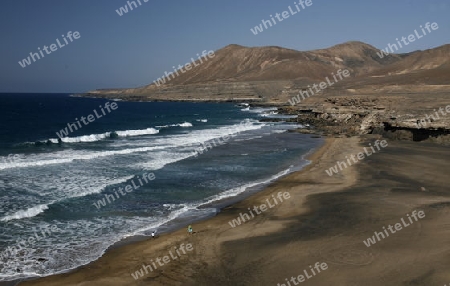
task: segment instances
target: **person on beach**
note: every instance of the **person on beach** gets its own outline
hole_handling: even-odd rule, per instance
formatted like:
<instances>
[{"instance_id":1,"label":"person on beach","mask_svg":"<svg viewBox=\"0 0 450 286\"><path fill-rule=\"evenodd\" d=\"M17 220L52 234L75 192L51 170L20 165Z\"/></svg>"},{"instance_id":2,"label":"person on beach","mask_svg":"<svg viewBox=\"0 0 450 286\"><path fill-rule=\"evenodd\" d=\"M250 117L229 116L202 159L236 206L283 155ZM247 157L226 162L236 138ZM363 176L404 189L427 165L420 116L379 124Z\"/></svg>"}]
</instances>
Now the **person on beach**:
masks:
<instances>
[{"instance_id":1,"label":"person on beach","mask_svg":"<svg viewBox=\"0 0 450 286\"><path fill-rule=\"evenodd\" d=\"M154 240L156 232L156 231L152 231L151 235Z\"/></svg>"},{"instance_id":2,"label":"person on beach","mask_svg":"<svg viewBox=\"0 0 450 286\"><path fill-rule=\"evenodd\" d=\"M192 227L190 224L188 227L188 234L191 235L193 231Z\"/></svg>"}]
</instances>

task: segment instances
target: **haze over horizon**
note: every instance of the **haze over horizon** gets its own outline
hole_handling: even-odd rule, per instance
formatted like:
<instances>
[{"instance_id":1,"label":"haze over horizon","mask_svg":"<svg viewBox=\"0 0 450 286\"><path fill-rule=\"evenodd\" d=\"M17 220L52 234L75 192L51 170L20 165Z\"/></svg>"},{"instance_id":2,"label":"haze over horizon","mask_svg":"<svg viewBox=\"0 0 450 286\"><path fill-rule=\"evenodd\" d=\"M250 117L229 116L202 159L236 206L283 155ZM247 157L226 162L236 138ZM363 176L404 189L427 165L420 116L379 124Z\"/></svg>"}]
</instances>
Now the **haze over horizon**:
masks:
<instances>
[{"instance_id":1,"label":"haze over horizon","mask_svg":"<svg viewBox=\"0 0 450 286\"><path fill-rule=\"evenodd\" d=\"M123 0L102 1L94 3L84 0L73 2L66 0L58 2L21 0L5 3L0 20L0 32L3 40L0 46L0 55L3 64L0 70L0 92L85 92L89 90L104 88L126 88L147 85L167 71L172 71L172 66L184 64L204 50L217 50L231 44L246 46L277 46L304 51L326 48L349 41L361 41L381 49L403 36L407 36L427 22L438 22L439 29L401 49L398 53L405 53L433 48L450 43L450 20L448 16L450 4L442 0L421 1L417 0L403 0L393 3L386 0L367 3L354 0L330 2L312 0L313 5L255 36L250 30L261 23L262 19L269 20L271 15L288 10L288 6L294 7L294 1L283 0L271 3L252 0L241 3L213 3L203 0L175 3L158 0L145 2L141 0L142 5L120 16L115 11L128 3ZM17 63L32 53L63 39L62 34L66 35L68 31L79 32L80 38L23 68Z\"/></svg>"}]
</instances>

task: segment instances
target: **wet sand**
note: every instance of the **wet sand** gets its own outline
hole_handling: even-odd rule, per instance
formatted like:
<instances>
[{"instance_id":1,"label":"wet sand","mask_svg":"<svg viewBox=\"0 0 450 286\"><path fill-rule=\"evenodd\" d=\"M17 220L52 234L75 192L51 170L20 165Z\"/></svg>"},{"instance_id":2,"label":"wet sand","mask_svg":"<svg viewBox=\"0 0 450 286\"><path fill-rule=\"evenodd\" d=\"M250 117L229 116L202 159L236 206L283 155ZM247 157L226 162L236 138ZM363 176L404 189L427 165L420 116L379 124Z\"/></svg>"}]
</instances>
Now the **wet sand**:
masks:
<instances>
[{"instance_id":1,"label":"wet sand","mask_svg":"<svg viewBox=\"0 0 450 286\"><path fill-rule=\"evenodd\" d=\"M192 225L195 233L189 237L185 229L121 247L109 251L99 260L70 273L20 283L21 286L38 285L109 285L276 285L303 274L305 269L310 277L298 285L442 285L450 283L450 167L450 148L432 144L409 142L390 142L388 147L331 177L326 174L325 170L335 165L337 160L345 160L345 155L356 154L376 138L328 138L324 146L310 157L313 163L301 171L289 175L273 183L263 191L225 209L215 217ZM362 241L381 231L382 227L395 224L415 210L423 210L426 217L367 248ZM194 249L136 280L130 275L158 257L162 258L182 243L191 243ZM288 192L292 196L241 225L232 228L228 222L243 213L249 213L248 208L260 205L280 192ZM317 262L327 264L327 269L313 275L309 267Z\"/></svg>"}]
</instances>

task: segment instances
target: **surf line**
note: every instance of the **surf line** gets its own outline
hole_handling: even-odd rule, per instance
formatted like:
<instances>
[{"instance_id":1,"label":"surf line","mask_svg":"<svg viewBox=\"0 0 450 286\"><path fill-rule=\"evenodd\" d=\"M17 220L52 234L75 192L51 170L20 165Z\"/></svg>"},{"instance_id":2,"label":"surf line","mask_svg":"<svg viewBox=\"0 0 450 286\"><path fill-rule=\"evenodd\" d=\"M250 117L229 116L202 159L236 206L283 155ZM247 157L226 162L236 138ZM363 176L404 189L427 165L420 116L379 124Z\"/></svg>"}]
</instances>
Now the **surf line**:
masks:
<instances>
[{"instance_id":1,"label":"surf line","mask_svg":"<svg viewBox=\"0 0 450 286\"><path fill-rule=\"evenodd\" d=\"M34 236L31 236L24 240L24 239L17 240L17 242L15 246L11 246L7 247L7 249L0 253L0 261L4 259L7 259L12 256L16 256L19 251L27 250L26 249L28 243L30 247L32 246L37 242L48 236L52 236L52 232L60 232L61 230L56 225L52 225L51 227L42 228L40 229L42 236L39 236L36 230L34 232Z\"/></svg>"},{"instance_id":2,"label":"surf line","mask_svg":"<svg viewBox=\"0 0 450 286\"><path fill-rule=\"evenodd\" d=\"M67 125L68 126L56 133L60 140L65 137L66 137L71 133L78 130L78 129L83 127L80 122L81 121L83 122L84 126L85 126L106 115L105 111L101 105L99 105L100 108L103 115L103 116L98 114L96 109L93 110L94 113L96 117L95 118L93 114L88 115L87 117L81 116L80 120L77 118L75 118L76 122L72 123L67 123ZM116 102L106 102L104 106L107 110L108 114L117 109L118 109L118 106ZM89 122L86 121L87 118Z\"/></svg>"}]
</instances>

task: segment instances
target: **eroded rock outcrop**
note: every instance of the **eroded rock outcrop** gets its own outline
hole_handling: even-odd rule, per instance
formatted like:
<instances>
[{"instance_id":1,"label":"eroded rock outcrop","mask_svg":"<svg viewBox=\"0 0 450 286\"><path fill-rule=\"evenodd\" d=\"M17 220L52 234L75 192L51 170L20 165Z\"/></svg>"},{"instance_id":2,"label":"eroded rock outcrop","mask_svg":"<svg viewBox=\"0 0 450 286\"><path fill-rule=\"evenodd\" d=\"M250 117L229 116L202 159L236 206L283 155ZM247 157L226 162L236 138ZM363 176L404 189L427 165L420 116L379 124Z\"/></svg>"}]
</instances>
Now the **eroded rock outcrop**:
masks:
<instances>
[{"instance_id":1,"label":"eroded rock outcrop","mask_svg":"<svg viewBox=\"0 0 450 286\"><path fill-rule=\"evenodd\" d=\"M345 135L350 136L364 134L380 134L387 138L395 140L428 141L443 144L450 145L450 113L444 112L445 105L440 109L410 105L402 97L380 98L365 96L363 97L345 96L339 97L326 97L311 104L303 104L298 106L281 108L283 112L290 114L298 114L296 121L300 123L314 125L321 133L332 135Z\"/></svg>"}]
</instances>

